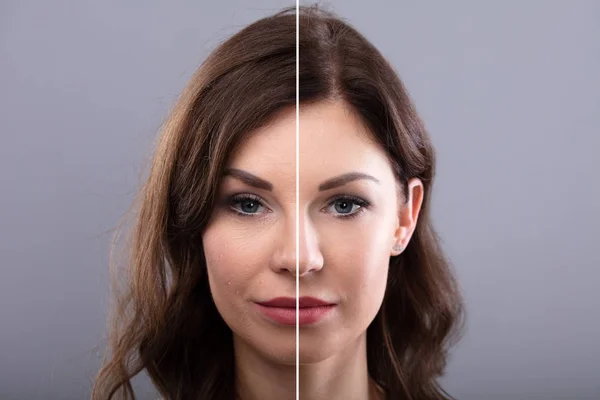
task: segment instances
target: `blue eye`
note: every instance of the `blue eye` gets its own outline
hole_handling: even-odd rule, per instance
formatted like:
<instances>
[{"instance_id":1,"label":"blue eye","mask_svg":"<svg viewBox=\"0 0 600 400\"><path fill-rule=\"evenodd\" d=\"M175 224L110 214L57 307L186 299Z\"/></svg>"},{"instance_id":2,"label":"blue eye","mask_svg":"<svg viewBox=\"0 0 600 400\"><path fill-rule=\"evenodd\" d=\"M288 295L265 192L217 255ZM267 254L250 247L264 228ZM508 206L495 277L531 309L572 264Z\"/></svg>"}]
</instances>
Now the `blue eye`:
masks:
<instances>
[{"instance_id":1,"label":"blue eye","mask_svg":"<svg viewBox=\"0 0 600 400\"><path fill-rule=\"evenodd\" d=\"M250 195L247 194L243 195L232 196L230 199L229 204L232 210L236 212L238 215L245 216L254 216L262 213L265 211L260 211L265 208L265 207L258 196Z\"/></svg>"},{"instance_id":2,"label":"blue eye","mask_svg":"<svg viewBox=\"0 0 600 400\"><path fill-rule=\"evenodd\" d=\"M363 211L371 205L366 200L353 196L343 195L335 198L330 201L327 208L338 218L349 218L357 216Z\"/></svg>"}]
</instances>

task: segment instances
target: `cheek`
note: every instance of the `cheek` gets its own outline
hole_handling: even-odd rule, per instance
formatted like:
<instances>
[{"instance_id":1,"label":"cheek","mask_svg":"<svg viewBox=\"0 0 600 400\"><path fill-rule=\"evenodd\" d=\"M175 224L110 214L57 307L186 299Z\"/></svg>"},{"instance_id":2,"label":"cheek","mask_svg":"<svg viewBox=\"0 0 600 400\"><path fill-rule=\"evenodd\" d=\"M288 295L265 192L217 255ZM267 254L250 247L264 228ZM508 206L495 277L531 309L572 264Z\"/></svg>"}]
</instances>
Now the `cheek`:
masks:
<instances>
[{"instance_id":1,"label":"cheek","mask_svg":"<svg viewBox=\"0 0 600 400\"><path fill-rule=\"evenodd\" d=\"M336 259L332 261L336 266L336 275L343 282L345 294L350 299L356 296L368 293L368 298L376 300L385 292L390 253L390 245L393 235L392 227L387 219L379 217L375 217L348 223L354 225L340 229L336 235L338 244L332 245L330 255Z\"/></svg>"},{"instance_id":2,"label":"cheek","mask_svg":"<svg viewBox=\"0 0 600 400\"><path fill-rule=\"evenodd\" d=\"M350 254L354 263L352 270L357 272L356 278L360 279L362 292L384 292L387 278L387 270L389 263L389 249L387 237L383 229L374 229L370 228L361 229L354 247Z\"/></svg>"},{"instance_id":3,"label":"cheek","mask_svg":"<svg viewBox=\"0 0 600 400\"><path fill-rule=\"evenodd\" d=\"M228 303L234 303L239 299L243 299L248 296L249 286L253 276L258 273L258 269L261 264L259 249L256 242L256 237L249 233L232 226L225 222L215 223L208 228L203 235L203 244L211 292L219 309L226 308Z\"/></svg>"}]
</instances>

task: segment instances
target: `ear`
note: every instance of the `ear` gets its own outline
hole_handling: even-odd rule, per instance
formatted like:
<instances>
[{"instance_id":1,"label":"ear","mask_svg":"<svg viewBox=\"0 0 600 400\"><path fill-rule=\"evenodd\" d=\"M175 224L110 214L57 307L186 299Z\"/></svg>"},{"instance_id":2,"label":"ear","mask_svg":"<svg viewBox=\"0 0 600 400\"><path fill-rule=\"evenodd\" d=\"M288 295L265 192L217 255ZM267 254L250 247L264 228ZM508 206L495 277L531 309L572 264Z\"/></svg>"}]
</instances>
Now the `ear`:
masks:
<instances>
[{"instance_id":1,"label":"ear","mask_svg":"<svg viewBox=\"0 0 600 400\"><path fill-rule=\"evenodd\" d=\"M393 239L393 247L390 255L395 256L401 254L408 244L416 227L419 214L422 205L424 194L424 186L419 178L414 178L408 181L408 191L406 195L406 201L403 205L400 200L398 207L398 218L396 228Z\"/></svg>"}]
</instances>

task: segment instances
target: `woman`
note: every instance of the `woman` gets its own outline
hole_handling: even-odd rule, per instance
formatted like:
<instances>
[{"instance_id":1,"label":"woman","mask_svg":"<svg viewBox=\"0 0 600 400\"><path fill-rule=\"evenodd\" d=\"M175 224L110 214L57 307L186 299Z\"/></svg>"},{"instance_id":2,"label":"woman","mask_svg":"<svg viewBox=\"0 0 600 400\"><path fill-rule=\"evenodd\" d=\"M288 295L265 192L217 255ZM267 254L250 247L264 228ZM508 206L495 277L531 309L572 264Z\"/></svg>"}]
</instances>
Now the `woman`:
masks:
<instances>
[{"instance_id":1,"label":"woman","mask_svg":"<svg viewBox=\"0 0 600 400\"><path fill-rule=\"evenodd\" d=\"M382 55L349 25L315 7L300 8L299 204L296 200L296 14L292 8L250 25L217 48L192 78L164 127L148 178L139 196L139 210L129 244L130 283L119 299L112 327L108 359L97 378L92 398L109 399L119 390L133 397L130 379L145 368L164 399L294 399L296 371L295 282L299 280L300 399L450 399L435 380L443 373L447 350L461 327L462 305L455 281L430 223L429 204L435 162L432 144L402 84Z\"/></svg>"}]
</instances>

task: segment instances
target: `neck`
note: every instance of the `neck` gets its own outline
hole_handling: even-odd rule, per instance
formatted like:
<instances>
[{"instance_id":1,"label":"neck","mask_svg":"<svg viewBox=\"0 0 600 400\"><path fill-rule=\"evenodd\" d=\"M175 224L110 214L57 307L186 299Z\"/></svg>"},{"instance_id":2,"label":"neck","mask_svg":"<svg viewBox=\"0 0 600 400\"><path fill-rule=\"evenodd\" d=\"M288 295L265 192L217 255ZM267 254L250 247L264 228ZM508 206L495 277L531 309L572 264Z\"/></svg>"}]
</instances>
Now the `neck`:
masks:
<instances>
[{"instance_id":1,"label":"neck","mask_svg":"<svg viewBox=\"0 0 600 400\"><path fill-rule=\"evenodd\" d=\"M345 351L318 363L310 364L300 364L299 369L299 395L304 400L330 399L362 400L380 400L384 398L382 392L369 377L367 366L366 333L349 346ZM237 338L234 338L234 344L236 363L236 385L241 400L291 400L296 398L296 368L294 364L284 365L268 359Z\"/></svg>"}]
</instances>

